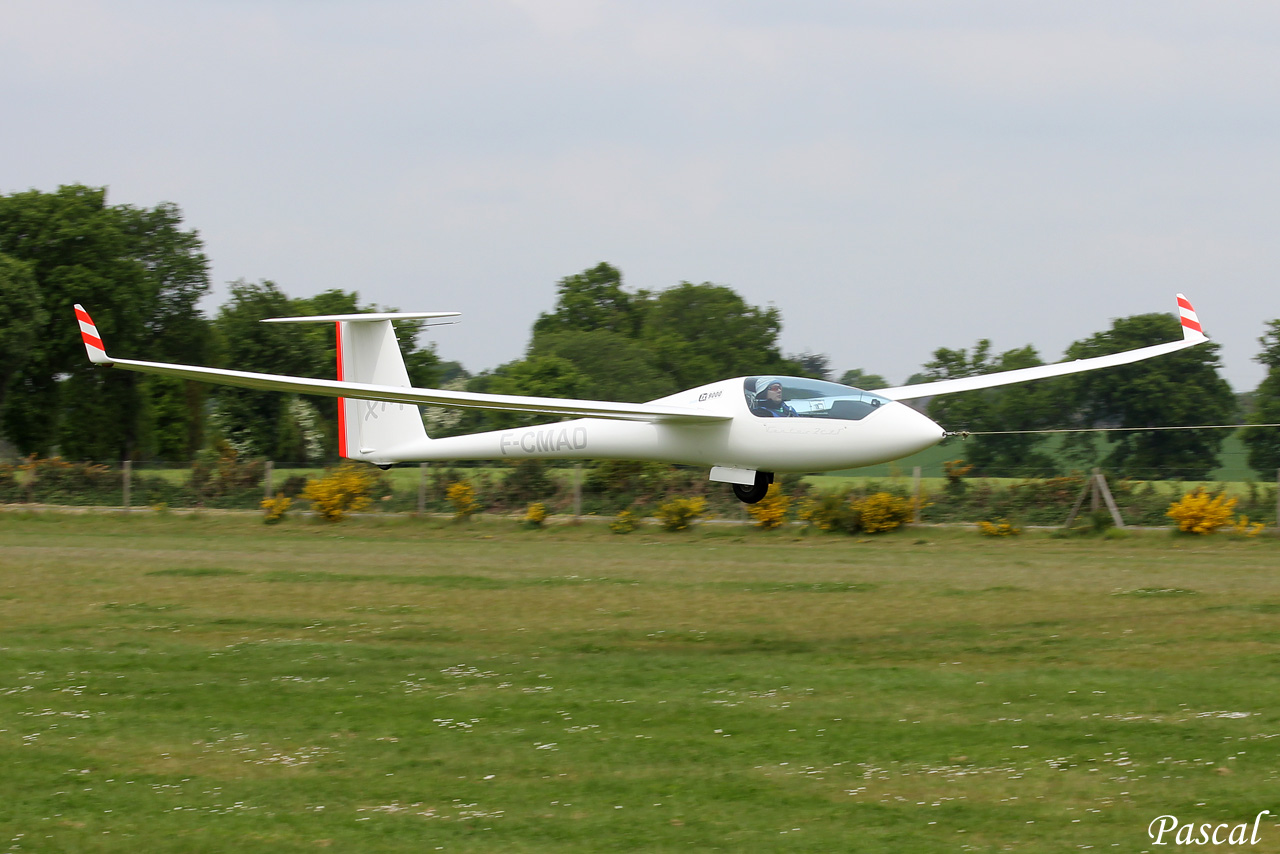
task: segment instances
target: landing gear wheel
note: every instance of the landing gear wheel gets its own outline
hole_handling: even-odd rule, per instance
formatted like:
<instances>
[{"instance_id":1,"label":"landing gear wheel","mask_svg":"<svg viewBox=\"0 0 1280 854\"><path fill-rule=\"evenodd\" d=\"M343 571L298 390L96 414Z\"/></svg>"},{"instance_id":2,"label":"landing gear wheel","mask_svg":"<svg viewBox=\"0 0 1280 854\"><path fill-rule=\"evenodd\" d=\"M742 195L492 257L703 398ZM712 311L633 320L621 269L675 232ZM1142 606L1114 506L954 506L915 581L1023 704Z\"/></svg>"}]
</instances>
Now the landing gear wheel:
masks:
<instances>
[{"instance_id":1,"label":"landing gear wheel","mask_svg":"<svg viewBox=\"0 0 1280 854\"><path fill-rule=\"evenodd\" d=\"M773 472L757 472L754 485L732 484L733 492L738 499L747 504L755 504L761 501L765 496L774 479Z\"/></svg>"}]
</instances>

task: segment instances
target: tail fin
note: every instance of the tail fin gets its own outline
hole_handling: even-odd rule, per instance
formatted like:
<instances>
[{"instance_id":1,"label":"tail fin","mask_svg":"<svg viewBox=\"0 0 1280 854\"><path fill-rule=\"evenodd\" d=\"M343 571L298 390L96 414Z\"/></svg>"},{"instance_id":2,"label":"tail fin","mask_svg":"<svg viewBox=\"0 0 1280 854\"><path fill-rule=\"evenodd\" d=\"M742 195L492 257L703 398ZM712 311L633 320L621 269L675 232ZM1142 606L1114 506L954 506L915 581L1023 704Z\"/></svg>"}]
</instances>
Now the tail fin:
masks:
<instances>
[{"instance_id":1,"label":"tail fin","mask_svg":"<svg viewBox=\"0 0 1280 854\"><path fill-rule=\"evenodd\" d=\"M404 362L391 320L455 316L457 313L382 313L307 317L275 318L263 322L335 322L337 335L337 380L405 388L411 387ZM382 456L381 452L409 443L425 441L427 437L417 405L345 398L339 397L339 452L342 457L377 462Z\"/></svg>"}]
</instances>

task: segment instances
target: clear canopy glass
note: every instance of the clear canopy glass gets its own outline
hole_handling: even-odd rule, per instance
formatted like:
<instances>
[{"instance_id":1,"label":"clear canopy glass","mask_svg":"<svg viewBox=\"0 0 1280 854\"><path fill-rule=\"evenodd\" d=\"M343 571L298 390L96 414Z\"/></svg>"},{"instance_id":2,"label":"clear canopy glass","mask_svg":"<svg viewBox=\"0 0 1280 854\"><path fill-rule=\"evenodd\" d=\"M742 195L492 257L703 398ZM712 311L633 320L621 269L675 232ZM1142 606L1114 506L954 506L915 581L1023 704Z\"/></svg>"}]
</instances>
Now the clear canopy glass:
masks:
<instances>
[{"instance_id":1,"label":"clear canopy glass","mask_svg":"<svg viewBox=\"0 0 1280 854\"><path fill-rule=\"evenodd\" d=\"M891 401L867 391L836 383L814 379L782 376L760 375L745 378L744 393L747 405L751 412L759 417L797 417L845 420L860 420Z\"/></svg>"}]
</instances>

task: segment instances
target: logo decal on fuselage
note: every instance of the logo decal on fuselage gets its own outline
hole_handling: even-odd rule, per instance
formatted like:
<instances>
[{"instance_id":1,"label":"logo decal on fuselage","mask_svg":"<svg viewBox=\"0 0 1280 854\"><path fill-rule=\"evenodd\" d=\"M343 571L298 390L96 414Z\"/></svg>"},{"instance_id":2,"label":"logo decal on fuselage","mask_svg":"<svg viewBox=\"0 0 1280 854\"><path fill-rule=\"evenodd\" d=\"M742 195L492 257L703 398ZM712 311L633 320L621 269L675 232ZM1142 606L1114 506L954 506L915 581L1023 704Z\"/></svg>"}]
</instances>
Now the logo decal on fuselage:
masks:
<instances>
[{"instance_id":1,"label":"logo decal on fuselage","mask_svg":"<svg viewBox=\"0 0 1280 854\"><path fill-rule=\"evenodd\" d=\"M513 453L522 453L530 454L563 451L580 451L586 449L588 443L586 427L580 426L572 428L556 427L551 427L507 432L502 434L500 440L500 451L503 456Z\"/></svg>"},{"instance_id":2,"label":"logo decal on fuselage","mask_svg":"<svg viewBox=\"0 0 1280 854\"><path fill-rule=\"evenodd\" d=\"M393 405L399 410L404 410L404 404L390 404L384 401L377 401L369 400L364 402L366 406L364 421L378 420L380 412L386 412L388 406Z\"/></svg>"}]
</instances>

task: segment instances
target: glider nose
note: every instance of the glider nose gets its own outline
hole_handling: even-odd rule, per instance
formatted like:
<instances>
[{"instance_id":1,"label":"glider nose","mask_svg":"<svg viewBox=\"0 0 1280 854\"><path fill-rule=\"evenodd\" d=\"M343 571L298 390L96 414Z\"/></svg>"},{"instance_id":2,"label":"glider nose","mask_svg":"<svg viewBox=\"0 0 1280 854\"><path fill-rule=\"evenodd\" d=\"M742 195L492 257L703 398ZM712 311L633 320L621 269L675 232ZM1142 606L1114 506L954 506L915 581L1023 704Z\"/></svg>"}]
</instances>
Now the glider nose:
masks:
<instances>
[{"instance_id":1,"label":"glider nose","mask_svg":"<svg viewBox=\"0 0 1280 854\"><path fill-rule=\"evenodd\" d=\"M901 402L893 402L888 408L892 411L894 419L893 427L896 439L900 444L900 456L906 456L924 450L935 445L945 437L945 432L942 427L923 414Z\"/></svg>"}]
</instances>

